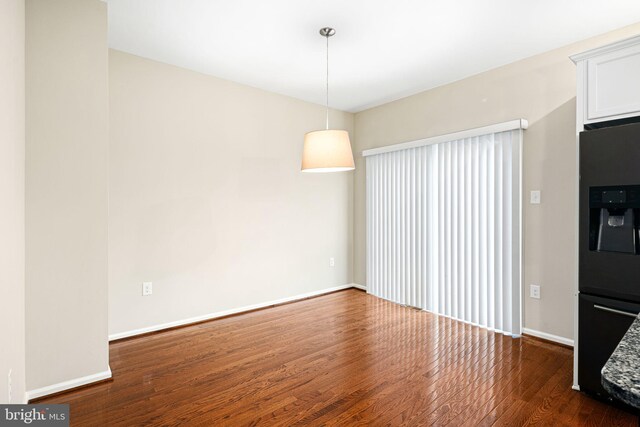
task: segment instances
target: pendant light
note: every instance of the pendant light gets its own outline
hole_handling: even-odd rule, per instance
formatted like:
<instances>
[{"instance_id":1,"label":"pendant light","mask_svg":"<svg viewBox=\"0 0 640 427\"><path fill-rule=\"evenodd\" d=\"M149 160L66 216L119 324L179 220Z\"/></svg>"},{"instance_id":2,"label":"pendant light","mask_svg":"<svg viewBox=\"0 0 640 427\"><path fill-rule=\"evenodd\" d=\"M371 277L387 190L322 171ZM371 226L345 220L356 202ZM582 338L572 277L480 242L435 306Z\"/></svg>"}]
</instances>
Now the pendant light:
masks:
<instances>
[{"instance_id":1,"label":"pendant light","mask_svg":"<svg viewBox=\"0 0 640 427\"><path fill-rule=\"evenodd\" d=\"M348 132L344 130L333 130L329 129L329 38L335 34L335 29L326 27L319 30L320 35L326 38L327 53L326 92L326 129L307 133L304 138L304 145L302 159L302 166L301 170L304 172L336 172L353 170L355 167Z\"/></svg>"}]
</instances>

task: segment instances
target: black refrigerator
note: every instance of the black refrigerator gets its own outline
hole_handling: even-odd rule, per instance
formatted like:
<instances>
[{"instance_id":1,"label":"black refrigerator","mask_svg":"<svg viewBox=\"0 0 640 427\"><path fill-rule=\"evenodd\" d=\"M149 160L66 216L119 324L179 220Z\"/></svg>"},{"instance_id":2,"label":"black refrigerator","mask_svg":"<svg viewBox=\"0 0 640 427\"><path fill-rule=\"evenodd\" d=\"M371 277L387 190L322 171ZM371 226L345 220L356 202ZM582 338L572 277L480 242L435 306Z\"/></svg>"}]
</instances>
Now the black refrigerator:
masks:
<instances>
[{"instance_id":1,"label":"black refrigerator","mask_svg":"<svg viewBox=\"0 0 640 427\"><path fill-rule=\"evenodd\" d=\"M578 382L581 390L606 398L610 397L601 385L601 372L602 368L640 311L640 123L583 131L580 135L579 233Z\"/></svg>"}]
</instances>

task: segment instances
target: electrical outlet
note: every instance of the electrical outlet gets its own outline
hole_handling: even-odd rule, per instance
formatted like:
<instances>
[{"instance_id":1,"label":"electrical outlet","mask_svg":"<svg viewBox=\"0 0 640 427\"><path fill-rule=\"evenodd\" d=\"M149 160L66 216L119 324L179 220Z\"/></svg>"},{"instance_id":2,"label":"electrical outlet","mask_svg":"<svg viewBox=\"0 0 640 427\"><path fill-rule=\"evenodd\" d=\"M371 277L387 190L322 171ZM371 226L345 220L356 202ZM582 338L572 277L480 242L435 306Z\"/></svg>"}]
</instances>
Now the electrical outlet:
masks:
<instances>
[{"instance_id":1,"label":"electrical outlet","mask_svg":"<svg viewBox=\"0 0 640 427\"><path fill-rule=\"evenodd\" d=\"M335 259L334 257L330 257L329 262L329 266L331 267L335 267Z\"/></svg>"},{"instance_id":2,"label":"electrical outlet","mask_svg":"<svg viewBox=\"0 0 640 427\"><path fill-rule=\"evenodd\" d=\"M12 397L12 369L9 369L8 373L7 384L8 390L7 388L8 394L8 403L11 403Z\"/></svg>"},{"instance_id":3,"label":"electrical outlet","mask_svg":"<svg viewBox=\"0 0 640 427\"><path fill-rule=\"evenodd\" d=\"M533 204L540 204L541 202L541 191L539 190L534 190L530 192L530 203Z\"/></svg>"},{"instance_id":4,"label":"electrical outlet","mask_svg":"<svg viewBox=\"0 0 640 427\"><path fill-rule=\"evenodd\" d=\"M540 286L538 285L532 285L534 284L530 285L530 297L532 298L539 299L541 298L540 293Z\"/></svg>"},{"instance_id":5,"label":"electrical outlet","mask_svg":"<svg viewBox=\"0 0 640 427\"><path fill-rule=\"evenodd\" d=\"M152 282L143 282L142 287L142 295L145 296L149 296L153 294Z\"/></svg>"}]
</instances>

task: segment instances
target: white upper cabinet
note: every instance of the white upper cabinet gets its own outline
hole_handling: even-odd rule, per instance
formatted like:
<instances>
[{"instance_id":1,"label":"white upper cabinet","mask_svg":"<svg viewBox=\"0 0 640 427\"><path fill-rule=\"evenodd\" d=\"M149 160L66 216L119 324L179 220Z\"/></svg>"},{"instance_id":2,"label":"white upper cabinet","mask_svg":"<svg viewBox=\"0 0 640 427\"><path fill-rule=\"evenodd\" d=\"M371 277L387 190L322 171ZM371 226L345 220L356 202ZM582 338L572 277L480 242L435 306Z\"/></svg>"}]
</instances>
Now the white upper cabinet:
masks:
<instances>
[{"instance_id":1,"label":"white upper cabinet","mask_svg":"<svg viewBox=\"0 0 640 427\"><path fill-rule=\"evenodd\" d=\"M640 115L640 36L638 36L572 56L571 59L578 65L578 107L582 104L583 123L589 123L612 120Z\"/></svg>"}]
</instances>

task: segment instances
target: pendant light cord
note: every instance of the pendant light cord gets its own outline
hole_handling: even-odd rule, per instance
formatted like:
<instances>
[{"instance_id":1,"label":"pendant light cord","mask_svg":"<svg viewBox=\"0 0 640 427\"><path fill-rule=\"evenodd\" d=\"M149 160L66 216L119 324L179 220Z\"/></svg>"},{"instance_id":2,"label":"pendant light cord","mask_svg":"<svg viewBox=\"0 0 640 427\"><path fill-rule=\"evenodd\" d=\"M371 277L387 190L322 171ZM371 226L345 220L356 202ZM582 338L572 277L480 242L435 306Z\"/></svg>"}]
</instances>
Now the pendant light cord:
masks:
<instances>
[{"instance_id":1,"label":"pendant light cord","mask_svg":"<svg viewBox=\"0 0 640 427\"><path fill-rule=\"evenodd\" d=\"M329 36L326 36L326 129L329 130Z\"/></svg>"}]
</instances>

